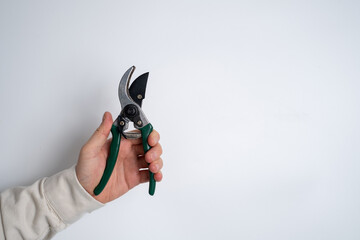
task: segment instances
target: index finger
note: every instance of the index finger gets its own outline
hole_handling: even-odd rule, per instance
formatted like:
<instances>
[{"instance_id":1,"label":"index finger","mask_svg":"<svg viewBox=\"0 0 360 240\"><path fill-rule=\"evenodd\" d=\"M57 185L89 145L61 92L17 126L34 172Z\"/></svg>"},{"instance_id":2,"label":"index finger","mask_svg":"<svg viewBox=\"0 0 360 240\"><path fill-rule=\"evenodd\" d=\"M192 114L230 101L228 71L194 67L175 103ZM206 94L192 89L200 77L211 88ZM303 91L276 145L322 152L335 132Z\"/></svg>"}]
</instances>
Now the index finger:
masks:
<instances>
[{"instance_id":1,"label":"index finger","mask_svg":"<svg viewBox=\"0 0 360 240\"><path fill-rule=\"evenodd\" d=\"M160 134L155 130L153 130L149 136L148 139L148 144L153 147L154 146L159 142L160 138Z\"/></svg>"}]
</instances>

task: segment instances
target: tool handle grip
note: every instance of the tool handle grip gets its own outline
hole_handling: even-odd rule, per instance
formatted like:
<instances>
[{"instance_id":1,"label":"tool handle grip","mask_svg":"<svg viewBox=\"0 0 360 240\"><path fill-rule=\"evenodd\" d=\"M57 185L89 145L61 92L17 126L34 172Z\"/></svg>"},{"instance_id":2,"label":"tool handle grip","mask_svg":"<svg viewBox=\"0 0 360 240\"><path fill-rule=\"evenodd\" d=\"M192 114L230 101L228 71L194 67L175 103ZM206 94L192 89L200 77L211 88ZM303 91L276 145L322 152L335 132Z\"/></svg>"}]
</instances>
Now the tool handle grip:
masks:
<instances>
[{"instance_id":1,"label":"tool handle grip","mask_svg":"<svg viewBox=\"0 0 360 240\"><path fill-rule=\"evenodd\" d=\"M110 151L106 164L104 172L100 181L96 188L94 190L94 195L98 195L102 192L106 185L113 171L118 155L121 138L121 135L117 127L113 124L111 128L112 137L112 141L110 147Z\"/></svg>"},{"instance_id":2,"label":"tool handle grip","mask_svg":"<svg viewBox=\"0 0 360 240\"><path fill-rule=\"evenodd\" d=\"M152 131L153 131L153 127L149 122L147 125L140 129L141 130L142 140L143 145L144 153L148 152L151 148L151 147L148 143L148 138ZM154 173L152 173L149 169L150 176L149 189L149 193L151 196L154 195L155 192L156 182L154 178Z\"/></svg>"}]
</instances>

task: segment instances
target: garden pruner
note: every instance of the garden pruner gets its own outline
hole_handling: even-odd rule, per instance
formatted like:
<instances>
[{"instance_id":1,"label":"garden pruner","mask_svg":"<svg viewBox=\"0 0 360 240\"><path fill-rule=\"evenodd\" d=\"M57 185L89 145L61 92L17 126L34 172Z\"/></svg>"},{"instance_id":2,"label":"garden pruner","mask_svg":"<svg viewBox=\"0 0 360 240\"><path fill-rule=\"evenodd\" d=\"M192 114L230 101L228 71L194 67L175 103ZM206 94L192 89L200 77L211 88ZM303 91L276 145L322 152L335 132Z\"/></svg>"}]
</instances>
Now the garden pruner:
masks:
<instances>
[{"instance_id":1,"label":"garden pruner","mask_svg":"<svg viewBox=\"0 0 360 240\"><path fill-rule=\"evenodd\" d=\"M112 141L110 147L110 151L102 178L97 186L94 190L94 195L99 195L105 187L113 171L118 155L122 135L127 138L142 138L144 153L151 149L148 143L148 138L153 129L153 128L141 108L142 101L145 97L145 93L148 76L148 73L145 73L140 76L133 82L129 88L130 79L135 69L135 66L133 66L127 70L120 81L118 89L118 95L121 106L121 111L119 115L113 123L111 130L112 136ZM150 173L149 194L153 196L156 184L153 173L149 171ZM140 133L129 132L125 132L127 129L130 121L133 122L135 128L140 130Z\"/></svg>"}]
</instances>

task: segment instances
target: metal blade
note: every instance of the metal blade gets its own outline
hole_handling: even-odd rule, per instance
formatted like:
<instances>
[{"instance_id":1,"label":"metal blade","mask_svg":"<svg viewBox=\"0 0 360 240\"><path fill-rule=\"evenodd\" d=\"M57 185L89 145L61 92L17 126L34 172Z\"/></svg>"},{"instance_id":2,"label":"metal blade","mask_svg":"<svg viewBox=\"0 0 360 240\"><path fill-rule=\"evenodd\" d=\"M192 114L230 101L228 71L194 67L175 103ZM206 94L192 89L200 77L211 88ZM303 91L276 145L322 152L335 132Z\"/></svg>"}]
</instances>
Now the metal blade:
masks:
<instances>
[{"instance_id":1,"label":"metal blade","mask_svg":"<svg viewBox=\"0 0 360 240\"><path fill-rule=\"evenodd\" d=\"M143 74L134 80L129 89L129 92L130 96L133 100L135 102L141 107L142 105L142 101L145 97L146 87L149 74L148 72Z\"/></svg>"},{"instance_id":2,"label":"metal blade","mask_svg":"<svg viewBox=\"0 0 360 240\"><path fill-rule=\"evenodd\" d=\"M132 66L125 72L120 81L118 89L118 95L121 106L123 109L126 105L134 103L129 93L129 84L131 76L135 69L135 66Z\"/></svg>"}]
</instances>

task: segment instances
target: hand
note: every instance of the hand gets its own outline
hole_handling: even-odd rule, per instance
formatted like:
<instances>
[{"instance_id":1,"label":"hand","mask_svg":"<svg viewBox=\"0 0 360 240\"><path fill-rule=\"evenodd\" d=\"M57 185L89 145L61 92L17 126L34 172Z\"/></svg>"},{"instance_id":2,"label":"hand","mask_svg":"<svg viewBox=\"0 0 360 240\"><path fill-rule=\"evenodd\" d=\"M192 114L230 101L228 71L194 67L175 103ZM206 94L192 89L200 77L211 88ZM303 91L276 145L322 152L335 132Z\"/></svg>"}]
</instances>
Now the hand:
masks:
<instances>
[{"instance_id":1,"label":"hand","mask_svg":"<svg viewBox=\"0 0 360 240\"><path fill-rule=\"evenodd\" d=\"M87 142L81 149L78 162L76 166L76 172L78 180L87 192L100 202L105 203L109 202L119 197L140 183L144 183L149 181L149 170L138 170L144 168L149 168L154 174L155 181L162 181L162 176L161 169L163 165L163 161L160 157L162 153L162 147L158 142L160 138L159 133L154 130L148 137L148 143L152 148L143 157L144 153L141 139L126 139L122 138L119 151L118 158L111 176L103 191L97 196L94 195L93 191L100 181L106 165L107 158L109 154L111 139L107 139L113 122L110 112L105 112L101 124Z\"/></svg>"}]
</instances>

